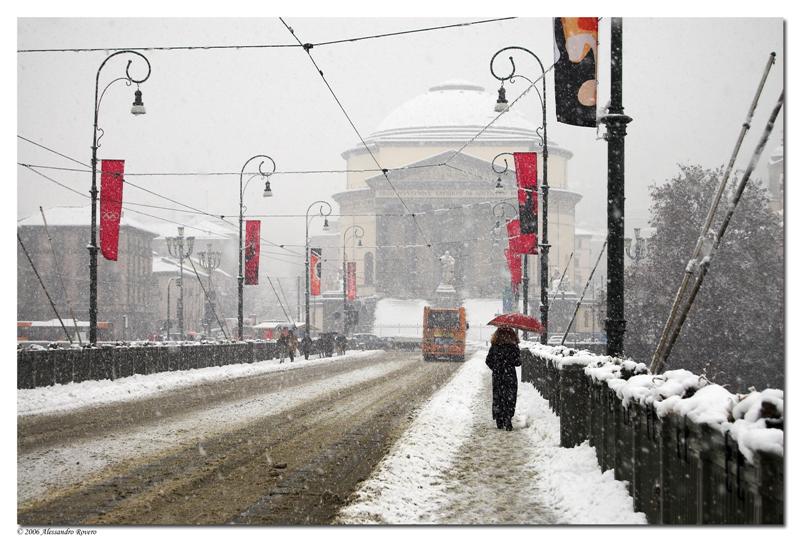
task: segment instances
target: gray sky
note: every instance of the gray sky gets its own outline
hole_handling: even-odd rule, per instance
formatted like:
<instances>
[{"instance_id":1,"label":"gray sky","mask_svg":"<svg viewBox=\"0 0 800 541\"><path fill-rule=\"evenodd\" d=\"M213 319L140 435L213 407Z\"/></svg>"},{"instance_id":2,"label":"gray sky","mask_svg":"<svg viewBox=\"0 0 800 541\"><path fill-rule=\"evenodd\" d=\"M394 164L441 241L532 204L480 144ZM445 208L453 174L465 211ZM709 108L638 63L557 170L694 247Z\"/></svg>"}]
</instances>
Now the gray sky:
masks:
<instances>
[{"instance_id":1,"label":"gray sky","mask_svg":"<svg viewBox=\"0 0 800 541\"><path fill-rule=\"evenodd\" d=\"M109 90L100 109L100 124L105 130L99 157L126 159L126 171L238 171L251 155L263 153L275 158L279 170L342 169L345 164L339 153L357 144L356 136L301 48L281 49L163 51L146 52L154 72L142 88L148 115L133 118L129 112L134 90L119 82ZM778 53L749 136L740 155L739 168L745 166L783 85L783 21L779 19L624 19L624 107L633 120L626 139L626 229L647 225L648 186L675 175L678 162L714 167L726 163L770 51ZM552 34L550 18L523 18L510 21L315 48L312 54L365 138L399 104L448 79L467 79L494 90L497 86L487 67L490 57L503 46L520 45L534 50L546 65L552 62ZM18 133L88 163L90 156L94 78L105 53L18 53ZM275 43L294 43L292 38L277 18L261 19L19 19L18 48L125 47ZM549 81L549 137L575 153L568 169L570 188L584 195L576 216L579 226L605 228L606 146L594 130L557 124L551 75ZM135 182L170 197L217 214L238 215L238 178L232 177L144 177ZM251 186L246 195L250 213L303 213L310 202L344 189L344 175L274 176L274 198L262 199L260 186ZM446 18L338 19L287 18L304 43L475 20ZM17 217L37 212L39 205L83 204L87 201L18 167ZM265 219L261 235L276 243L302 243L303 218ZM67 161L19 141L18 159L30 163L73 166ZM608 18L601 21L600 104L608 100ZM52 172L53 178L88 193L89 177L81 173ZM533 121L541 118L538 103L532 93L517 104ZM168 206L172 205L128 187L125 200ZM105 66L100 82L124 75L125 60L117 60ZM765 162L783 134L782 124L773 134L757 173L766 177ZM535 63L519 56L518 71L533 78L538 75ZM276 274L296 273L299 267L282 267ZM523 85L511 85L509 96L515 97ZM165 217L179 218L183 215L152 211Z\"/></svg>"}]
</instances>

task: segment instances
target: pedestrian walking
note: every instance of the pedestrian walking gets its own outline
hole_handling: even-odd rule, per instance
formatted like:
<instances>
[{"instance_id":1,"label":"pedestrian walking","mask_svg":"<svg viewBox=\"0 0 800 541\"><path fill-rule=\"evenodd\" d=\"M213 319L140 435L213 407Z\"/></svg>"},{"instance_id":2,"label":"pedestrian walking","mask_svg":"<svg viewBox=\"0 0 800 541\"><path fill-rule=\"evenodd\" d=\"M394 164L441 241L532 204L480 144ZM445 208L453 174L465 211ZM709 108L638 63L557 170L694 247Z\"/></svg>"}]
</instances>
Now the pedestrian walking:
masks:
<instances>
[{"instance_id":1,"label":"pedestrian walking","mask_svg":"<svg viewBox=\"0 0 800 541\"><path fill-rule=\"evenodd\" d=\"M303 355L306 360L308 360L312 347L312 340L307 334L302 339L300 344L300 348Z\"/></svg>"},{"instance_id":2,"label":"pedestrian walking","mask_svg":"<svg viewBox=\"0 0 800 541\"><path fill-rule=\"evenodd\" d=\"M486 358L486 365L492 370L492 416L496 423L498 429L512 430L512 424L511 420L515 411L518 387L517 376L515 367L521 366L520 350L518 346L519 340L515 331L508 327L498 327L491 339L492 344Z\"/></svg>"},{"instance_id":3,"label":"pedestrian walking","mask_svg":"<svg viewBox=\"0 0 800 541\"><path fill-rule=\"evenodd\" d=\"M277 340L277 346L280 357L280 363L284 362L288 353L288 336L286 332L282 331L280 336Z\"/></svg>"},{"instance_id":4,"label":"pedestrian walking","mask_svg":"<svg viewBox=\"0 0 800 541\"><path fill-rule=\"evenodd\" d=\"M291 362L293 362L295 355L297 349L298 343L296 336L293 330L290 330L287 336L287 348L289 357Z\"/></svg>"}]
</instances>

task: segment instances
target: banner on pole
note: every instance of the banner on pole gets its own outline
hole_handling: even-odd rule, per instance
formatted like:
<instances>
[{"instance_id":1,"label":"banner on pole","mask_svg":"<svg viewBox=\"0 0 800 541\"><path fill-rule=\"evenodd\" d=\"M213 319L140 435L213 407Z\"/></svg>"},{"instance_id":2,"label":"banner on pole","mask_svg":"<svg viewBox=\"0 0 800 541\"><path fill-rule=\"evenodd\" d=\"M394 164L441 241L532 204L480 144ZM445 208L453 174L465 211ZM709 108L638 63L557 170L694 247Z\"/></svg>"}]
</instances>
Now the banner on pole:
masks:
<instances>
[{"instance_id":1,"label":"banner on pole","mask_svg":"<svg viewBox=\"0 0 800 541\"><path fill-rule=\"evenodd\" d=\"M538 190L537 167L537 154L533 152L520 152L514 154L515 167L518 189L519 221L521 233L527 235L538 235ZM533 251L523 253L537 253Z\"/></svg>"},{"instance_id":2,"label":"banner on pole","mask_svg":"<svg viewBox=\"0 0 800 541\"><path fill-rule=\"evenodd\" d=\"M321 283L322 265L321 248L310 248L310 295L317 296L321 294Z\"/></svg>"},{"instance_id":3,"label":"banner on pole","mask_svg":"<svg viewBox=\"0 0 800 541\"><path fill-rule=\"evenodd\" d=\"M100 216L100 246L103 257L108 260L117 261L118 253L119 230L122 210L124 165L124 160L102 160L101 171Z\"/></svg>"},{"instance_id":4,"label":"banner on pole","mask_svg":"<svg viewBox=\"0 0 800 541\"><path fill-rule=\"evenodd\" d=\"M257 285L259 272L260 244L260 220L246 220L245 260L245 285Z\"/></svg>"},{"instance_id":5,"label":"banner on pole","mask_svg":"<svg viewBox=\"0 0 800 541\"><path fill-rule=\"evenodd\" d=\"M507 221L508 244L511 251L517 254L538 254L537 243L537 236L532 234L521 234L520 229L520 223L518 219Z\"/></svg>"},{"instance_id":6,"label":"banner on pole","mask_svg":"<svg viewBox=\"0 0 800 541\"><path fill-rule=\"evenodd\" d=\"M557 121L576 126L596 127L597 71L597 51L598 17L555 17L554 23L555 63L554 71Z\"/></svg>"},{"instance_id":7,"label":"banner on pole","mask_svg":"<svg viewBox=\"0 0 800 541\"><path fill-rule=\"evenodd\" d=\"M346 294L347 300L355 300L356 296L356 262L346 262Z\"/></svg>"},{"instance_id":8,"label":"banner on pole","mask_svg":"<svg viewBox=\"0 0 800 541\"><path fill-rule=\"evenodd\" d=\"M518 286L521 282L522 276L522 266L521 255L515 253L510 249L505 249L506 260L511 277L511 284L514 292L518 291Z\"/></svg>"}]
</instances>

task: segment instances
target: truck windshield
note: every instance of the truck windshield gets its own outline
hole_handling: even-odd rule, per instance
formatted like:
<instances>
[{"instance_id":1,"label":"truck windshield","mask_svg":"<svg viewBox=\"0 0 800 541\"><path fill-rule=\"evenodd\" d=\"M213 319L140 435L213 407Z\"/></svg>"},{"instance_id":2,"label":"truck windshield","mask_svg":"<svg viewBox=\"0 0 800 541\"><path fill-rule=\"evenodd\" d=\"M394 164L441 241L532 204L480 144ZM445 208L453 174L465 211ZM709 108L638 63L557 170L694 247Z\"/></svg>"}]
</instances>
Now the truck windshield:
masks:
<instances>
[{"instance_id":1,"label":"truck windshield","mask_svg":"<svg viewBox=\"0 0 800 541\"><path fill-rule=\"evenodd\" d=\"M428 318L428 327L433 328L440 328L457 329L459 326L459 313L456 311L431 311Z\"/></svg>"}]
</instances>

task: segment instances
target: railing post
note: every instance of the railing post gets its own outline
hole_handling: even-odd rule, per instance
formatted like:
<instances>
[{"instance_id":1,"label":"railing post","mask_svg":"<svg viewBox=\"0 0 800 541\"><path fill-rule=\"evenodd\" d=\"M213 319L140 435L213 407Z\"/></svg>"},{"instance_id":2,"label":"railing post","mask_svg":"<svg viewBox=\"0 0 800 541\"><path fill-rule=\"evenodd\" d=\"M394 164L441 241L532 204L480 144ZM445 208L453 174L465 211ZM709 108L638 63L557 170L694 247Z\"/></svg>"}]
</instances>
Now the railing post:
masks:
<instances>
[{"instance_id":1,"label":"railing post","mask_svg":"<svg viewBox=\"0 0 800 541\"><path fill-rule=\"evenodd\" d=\"M588 416L588 387L582 365L567 365L558 370L559 382L558 391L559 397L560 437L561 447L573 447L579 445L588 438L588 432L586 427Z\"/></svg>"}]
</instances>

